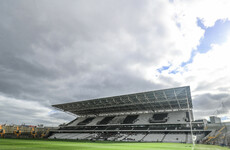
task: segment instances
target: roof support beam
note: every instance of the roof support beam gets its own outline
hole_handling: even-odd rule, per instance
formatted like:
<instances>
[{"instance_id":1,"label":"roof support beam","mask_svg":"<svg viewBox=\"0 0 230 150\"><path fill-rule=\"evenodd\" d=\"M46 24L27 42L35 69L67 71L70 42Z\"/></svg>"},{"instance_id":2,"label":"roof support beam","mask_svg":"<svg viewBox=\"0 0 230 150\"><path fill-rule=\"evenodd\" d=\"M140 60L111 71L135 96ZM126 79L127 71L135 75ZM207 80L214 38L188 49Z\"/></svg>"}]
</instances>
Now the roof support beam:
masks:
<instances>
[{"instance_id":1,"label":"roof support beam","mask_svg":"<svg viewBox=\"0 0 230 150\"><path fill-rule=\"evenodd\" d=\"M155 92L153 92L153 94L156 100L156 103L157 101L160 106L161 106L162 110L166 111L164 110L166 110L165 107L162 106L155 94Z\"/></svg>"},{"instance_id":2,"label":"roof support beam","mask_svg":"<svg viewBox=\"0 0 230 150\"><path fill-rule=\"evenodd\" d=\"M137 100L138 100L140 104L143 104L141 100L139 99L137 95L135 95ZM145 105L141 105L145 108L147 108L143 106ZM140 108L139 109L140 111Z\"/></svg>"},{"instance_id":3,"label":"roof support beam","mask_svg":"<svg viewBox=\"0 0 230 150\"><path fill-rule=\"evenodd\" d=\"M173 89L174 93L175 96L179 107L181 109L180 103L178 99L176 94L175 89Z\"/></svg>"},{"instance_id":4,"label":"roof support beam","mask_svg":"<svg viewBox=\"0 0 230 150\"><path fill-rule=\"evenodd\" d=\"M151 103L149 99L144 92L144 97L148 100L149 104ZM151 104L150 106L152 109L153 111L154 109L154 108ZM153 103L154 103L154 102L153 101Z\"/></svg>"},{"instance_id":5,"label":"roof support beam","mask_svg":"<svg viewBox=\"0 0 230 150\"><path fill-rule=\"evenodd\" d=\"M168 100L167 95L166 97L165 91L163 91L164 95L164 96L166 99L168 103L170 108L171 108L172 111L173 109L169 101Z\"/></svg>"}]
</instances>

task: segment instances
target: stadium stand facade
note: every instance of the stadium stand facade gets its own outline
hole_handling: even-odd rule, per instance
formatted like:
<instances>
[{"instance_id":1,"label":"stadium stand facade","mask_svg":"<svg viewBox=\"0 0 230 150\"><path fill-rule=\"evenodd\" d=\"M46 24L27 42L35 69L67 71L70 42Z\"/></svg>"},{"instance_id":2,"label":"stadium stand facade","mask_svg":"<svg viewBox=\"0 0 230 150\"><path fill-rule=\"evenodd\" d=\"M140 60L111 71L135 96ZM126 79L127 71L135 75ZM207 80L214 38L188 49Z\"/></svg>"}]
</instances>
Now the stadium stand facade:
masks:
<instances>
[{"instance_id":1,"label":"stadium stand facade","mask_svg":"<svg viewBox=\"0 0 230 150\"><path fill-rule=\"evenodd\" d=\"M0 125L0 137L3 138L47 138L49 135L50 127L37 126L25 125ZM53 129L55 129L54 127Z\"/></svg>"},{"instance_id":2,"label":"stadium stand facade","mask_svg":"<svg viewBox=\"0 0 230 150\"><path fill-rule=\"evenodd\" d=\"M138 93L118 96L102 98L77 102L54 105L52 106L65 112L69 112L78 116L77 118L64 126L62 126L57 130L53 130L50 139L67 139L90 140L128 141L145 142L165 142L188 143L192 143L192 133L196 136L196 142L200 141L211 131L204 131L205 123L202 121L194 121L193 112L193 108L190 89L189 85L184 87L181 87L161 90Z\"/></svg>"}]
</instances>

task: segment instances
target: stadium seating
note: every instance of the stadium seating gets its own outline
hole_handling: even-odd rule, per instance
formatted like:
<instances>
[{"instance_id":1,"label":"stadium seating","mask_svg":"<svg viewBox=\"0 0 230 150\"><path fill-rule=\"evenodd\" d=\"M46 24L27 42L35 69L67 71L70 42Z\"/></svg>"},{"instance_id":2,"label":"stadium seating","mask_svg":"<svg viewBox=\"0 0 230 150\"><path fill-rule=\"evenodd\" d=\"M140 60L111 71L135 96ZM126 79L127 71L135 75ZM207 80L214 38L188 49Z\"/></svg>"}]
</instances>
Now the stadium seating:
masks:
<instances>
[{"instance_id":1,"label":"stadium seating","mask_svg":"<svg viewBox=\"0 0 230 150\"><path fill-rule=\"evenodd\" d=\"M133 124L149 124L149 118L150 118L154 115L151 113L147 113L149 114L140 114L138 118L137 117L137 121Z\"/></svg>"},{"instance_id":2,"label":"stadium seating","mask_svg":"<svg viewBox=\"0 0 230 150\"><path fill-rule=\"evenodd\" d=\"M158 113L153 115L152 113L135 115L127 115L111 116L103 117L105 116L89 117L90 118L82 117L76 118L76 119L67 124L67 126L86 125L90 126L99 125L104 125L109 124L113 125L124 124L140 124L159 123L175 124L180 123L185 123L189 120L187 119L188 115L189 114L184 111L175 111L177 112L162 113ZM199 128L202 129L202 128L203 127Z\"/></svg>"},{"instance_id":3,"label":"stadium seating","mask_svg":"<svg viewBox=\"0 0 230 150\"><path fill-rule=\"evenodd\" d=\"M122 123L123 124L133 124L136 120L138 117L138 115L128 115L124 120Z\"/></svg>"},{"instance_id":4,"label":"stadium seating","mask_svg":"<svg viewBox=\"0 0 230 150\"><path fill-rule=\"evenodd\" d=\"M53 134L53 135L48 138L50 139L86 139L91 136L93 135L89 133L57 133Z\"/></svg>"},{"instance_id":5,"label":"stadium seating","mask_svg":"<svg viewBox=\"0 0 230 150\"><path fill-rule=\"evenodd\" d=\"M152 118L149 119L149 122L152 123L162 123L167 122L168 117L167 119L168 113L156 113L158 114L154 114Z\"/></svg>"},{"instance_id":6,"label":"stadium seating","mask_svg":"<svg viewBox=\"0 0 230 150\"><path fill-rule=\"evenodd\" d=\"M82 139L86 140L93 140L97 138L100 134L101 133L92 133L88 135L88 136Z\"/></svg>"},{"instance_id":7,"label":"stadium seating","mask_svg":"<svg viewBox=\"0 0 230 150\"><path fill-rule=\"evenodd\" d=\"M126 115L120 115L122 116L117 116L112 119L109 124L121 124L124 120L126 117Z\"/></svg>"},{"instance_id":8,"label":"stadium seating","mask_svg":"<svg viewBox=\"0 0 230 150\"><path fill-rule=\"evenodd\" d=\"M97 123L101 121L104 117L103 116L99 116L97 117L91 121L91 122L86 125L91 126L89 125L93 126L91 125L97 125Z\"/></svg>"},{"instance_id":9,"label":"stadium seating","mask_svg":"<svg viewBox=\"0 0 230 150\"><path fill-rule=\"evenodd\" d=\"M76 118L67 124L66 125L68 126L72 124L78 120L80 118Z\"/></svg>"},{"instance_id":10,"label":"stadium seating","mask_svg":"<svg viewBox=\"0 0 230 150\"><path fill-rule=\"evenodd\" d=\"M66 125L70 126L75 126L80 122L81 122L87 118L85 117L79 117L75 119Z\"/></svg>"},{"instance_id":11,"label":"stadium seating","mask_svg":"<svg viewBox=\"0 0 230 150\"><path fill-rule=\"evenodd\" d=\"M65 126L60 127L60 131L64 133L56 133L49 137L51 139L67 139L90 140L101 140L118 141L155 142L166 142L187 143L191 143L191 137L188 133L190 132L190 128L187 123L188 119L187 120L188 115L187 115L186 111L174 111L172 112L154 113L150 113L134 115L103 116L89 117L80 117L72 121ZM195 125L193 126L193 130L202 130L204 126ZM79 133L71 133L70 130L74 130ZM205 135L201 134L198 139L201 139ZM70 133L65 133L67 131Z\"/></svg>"},{"instance_id":12,"label":"stadium seating","mask_svg":"<svg viewBox=\"0 0 230 150\"><path fill-rule=\"evenodd\" d=\"M127 137L129 136L129 134L121 133L122 134L118 134L116 139L114 140L117 141L121 141Z\"/></svg>"},{"instance_id":13,"label":"stadium seating","mask_svg":"<svg viewBox=\"0 0 230 150\"><path fill-rule=\"evenodd\" d=\"M115 116L109 116L104 118L96 124L100 125L105 125L109 123Z\"/></svg>"},{"instance_id":14,"label":"stadium seating","mask_svg":"<svg viewBox=\"0 0 230 150\"><path fill-rule=\"evenodd\" d=\"M198 133L200 134L196 134L196 141L201 141L205 136L205 134L203 133Z\"/></svg>"},{"instance_id":15,"label":"stadium seating","mask_svg":"<svg viewBox=\"0 0 230 150\"><path fill-rule=\"evenodd\" d=\"M78 125L86 125L92 121L95 117L91 117L87 118L84 120L78 123Z\"/></svg>"},{"instance_id":16,"label":"stadium seating","mask_svg":"<svg viewBox=\"0 0 230 150\"><path fill-rule=\"evenodd\" d=\"M131 134L122 140L123 141L141 141L146 134L141 134L133 133L135 134Z\"/></svg>"},{"instance_id":17,"label":"stadium seating","mask_svg":"<svg viewBox=\"0 0 230 150\"><path fill-rule=\"evenodd\" d=\"M67 133L57 133L49 137L49 139L66 139L64 138L70 134Z\"/></svg>"},{"instance_id":18,"label":"stadium seating","mask_svg":"<svg viewBox=\"0 0 230 150\"><path fill-rule=\"evenodd\" d=\"M133 124L149 124L150 122L153 123L166 123L170 124L171 122L171 124L182 123L186 123L186 112L184 111L177 111L173 112L169 112L168 115L164 121L164 119L162 120L155 120L150 118L153 118L153 114L152 113L146 114L140 114L138 118L137 117L137 121Z\"/></svg>"},{"instance_id":19,"label":"stadium seating","mask_svg":"<svg viewBox=\"0 0 230 150\"><path fill-rule=\"evenodd\" d=\"M172 134L167 134L163 140L163 142L174 143L185 143L186 141L186 134L180 134L170 133Z\"/></svg>"},{"instance_id":20,"label":"stadium seating","mask_svg":"<svg viewBox=\"0 0 230 150\"><path fill-rule=\"evenodd\" d=\"M178 112L174 112L168 113L168 118L167 123L185 123L186 121L185 122L186 117L186 113L182 111Z\"/></svg>"},{"instance_id":21,"label":"stadium seating","mask_svg":"<svg viewBox=\"0 0 230 150\"><path fill-rule=\"evenodd\" d=\"M66 139L85 140L100 140L119 141L123 141L150 142L156 142L175 143L191 143L192 141L191 134L179 133L167 133L169 134L161 133L55 133L48 138L50 139ZM196 140L197 141L201 140L201 139L206 135L202 133L194 135L197 137Z\"/></svg>"},{"instance_id":22,"label":"stadium seating","mask_svg":"<svg viewBox=\"0 0 230 150\"><path fill-rule=\"evenodd\" d=\"M147 135L143 138L142 142L143 141L148 142L161 142L163 137L164 137L165 134L155 133L151 133Z\"/></svg>"},{"instance_id":23,"label":"stadium seating","mask_svg":"<svg viewBox=\"0 0 230 150\"><path fill-rule=\"evenodd\" d=\"M115 135L112 135L106 139L109 141L115 141L115 139L117 139L120 134L113 134Z\"/></svg>"}]
</instances>

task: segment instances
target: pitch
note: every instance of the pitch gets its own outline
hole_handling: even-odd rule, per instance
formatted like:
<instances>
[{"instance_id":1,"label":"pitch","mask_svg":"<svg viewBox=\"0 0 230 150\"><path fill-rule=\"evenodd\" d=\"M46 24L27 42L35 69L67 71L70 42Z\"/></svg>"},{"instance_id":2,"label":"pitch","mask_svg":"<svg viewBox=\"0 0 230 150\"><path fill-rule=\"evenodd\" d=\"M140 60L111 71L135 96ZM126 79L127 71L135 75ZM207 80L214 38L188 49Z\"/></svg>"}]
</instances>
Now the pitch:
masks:
<instances>
[{"instance_id":1,"label":"pitch","mask_svg":"<svg viewBox=\"0 0 230 150\"><path fill-rule=\"evenodd\" d=\"M14 139L0 139L0 150L53 150L151 150L149 149L156 150L191 150L193 149L191 144L166 143L124 143L116 142L87 142L69 141L65 141L43 140L36 140ZM217 146L207 145L196 145L194 149L195 150L227 150L228 148L221 147Z\"/></svg>"}]
</instances>

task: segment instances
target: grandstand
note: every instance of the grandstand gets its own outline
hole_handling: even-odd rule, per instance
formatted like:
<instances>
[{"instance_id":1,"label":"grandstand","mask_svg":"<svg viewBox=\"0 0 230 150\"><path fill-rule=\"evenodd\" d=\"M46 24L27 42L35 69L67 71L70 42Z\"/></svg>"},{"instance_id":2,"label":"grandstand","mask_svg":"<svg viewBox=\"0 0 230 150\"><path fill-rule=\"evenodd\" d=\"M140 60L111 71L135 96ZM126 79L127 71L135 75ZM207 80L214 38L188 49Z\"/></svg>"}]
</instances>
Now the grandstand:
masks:
<instances>
[{"instance_id":1,"label":"grandstand","mask_svg":"<svg viewBox=\"0 0 230 150\"><path fill-rule=\"evenodd\" d=\"M164 142L187 143L192 143L192 137L193 133L197 137L196 139L197 143L211 131L204 131L205 123L202 121L194 121L193 112L193 108L190 89L189 85L182 87L160 90L110 97L88 100L62 104L52 105L57 109L69 113L71 113L78 116L78 117L64 126L62 126L57 130L53 130L50 139L67 139L90 140L126 141L147 142Z\"/></svg>"},{"instance_id":2,"label":"grandstand","mask_svg":"<svg viewBox=\"0 0 230 150\"><path fill-rule=\"evenodd\" d=\"M37 126L27 125L8 125L4 124L6 125L0 125L0 138L45 138L49 136L49 133L50 127ZM53 129L55 129L54 127Z\"/></svg>"}]
</instances>

